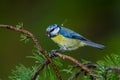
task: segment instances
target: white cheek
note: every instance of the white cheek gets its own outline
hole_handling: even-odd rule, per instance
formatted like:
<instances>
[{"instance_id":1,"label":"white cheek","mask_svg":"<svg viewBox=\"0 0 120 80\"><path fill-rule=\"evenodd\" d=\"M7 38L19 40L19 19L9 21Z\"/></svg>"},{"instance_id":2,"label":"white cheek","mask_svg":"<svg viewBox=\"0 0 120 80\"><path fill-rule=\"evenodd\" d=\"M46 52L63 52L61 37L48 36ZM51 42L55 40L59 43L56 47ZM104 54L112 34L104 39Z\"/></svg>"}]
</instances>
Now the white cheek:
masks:
<instances>
[{"instance_id":1,"label":"white cheek","mask_svg":"<svg viewBox=\"0 0 120 80\"><path fill-rule=\"evenodd\" d=\"M55 29L55 30L51 32L51 33L55 35L58 34L58 33L60 29L58 28Z\"/></svg>"}]
</instances>

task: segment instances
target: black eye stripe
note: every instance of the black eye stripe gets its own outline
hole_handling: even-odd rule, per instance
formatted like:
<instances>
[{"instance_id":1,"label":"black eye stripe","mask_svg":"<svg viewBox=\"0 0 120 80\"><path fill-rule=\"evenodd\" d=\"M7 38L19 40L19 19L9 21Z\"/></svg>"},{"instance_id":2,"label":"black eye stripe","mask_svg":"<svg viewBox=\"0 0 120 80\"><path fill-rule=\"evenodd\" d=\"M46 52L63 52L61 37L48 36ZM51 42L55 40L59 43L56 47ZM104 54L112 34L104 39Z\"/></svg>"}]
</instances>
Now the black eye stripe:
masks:
<instances>
[{"instance_id":1,"label":"black eye stripe","mask_svg":"<svg viewBox=\"0 0 120 80\"><path fill-rule=\"evenodd\" d=\"M57 28L59 27L57 27L54 28L49 31L51 32L53 31Z\"/></svg>"},{"instance_id":2,"label":"black eye stripe","mask_svg":"<svg viewBox=\"0 0 120 80\"><path fill-rule=\"evenodd\" d=\"M54 31L54 27L51 31L50 29L50 32Z\"/></svg>"}]
</instances>

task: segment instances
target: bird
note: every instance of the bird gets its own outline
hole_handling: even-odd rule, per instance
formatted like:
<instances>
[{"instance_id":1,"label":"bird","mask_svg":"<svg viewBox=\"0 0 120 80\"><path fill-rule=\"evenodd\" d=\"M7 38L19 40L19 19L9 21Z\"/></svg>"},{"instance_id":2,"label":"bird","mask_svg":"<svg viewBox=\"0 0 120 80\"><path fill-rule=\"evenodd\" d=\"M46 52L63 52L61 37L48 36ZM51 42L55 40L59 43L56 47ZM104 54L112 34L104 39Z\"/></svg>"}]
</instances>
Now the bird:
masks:
<instances>
[{"instance_id":1,"label":"bird","mask_svg":"<svg viewBox=\"0 0 120 80\"><path fill-rule=\"evenodd\" d=\"M88 46L89 46L100 49L104 49L105 47L106 46L90 41L92 40L89 40L78 33L74 31L64 27L56 24L51 24L53 25L49 25L46 29L46 32L48 36L49 37L56 43L57 43L60 48L61 51L69 51L78 49L79 47Z\"/></svg>"}]
</instances>

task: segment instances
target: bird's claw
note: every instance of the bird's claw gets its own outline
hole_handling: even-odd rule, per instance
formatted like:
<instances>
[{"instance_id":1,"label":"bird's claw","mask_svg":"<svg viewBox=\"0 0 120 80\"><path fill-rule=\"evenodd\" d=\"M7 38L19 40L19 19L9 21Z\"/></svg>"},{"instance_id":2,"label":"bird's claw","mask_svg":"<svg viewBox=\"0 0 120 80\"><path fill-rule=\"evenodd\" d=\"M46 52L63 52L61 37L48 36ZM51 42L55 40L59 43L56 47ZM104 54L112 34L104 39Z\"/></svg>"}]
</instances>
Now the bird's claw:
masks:
<instances>
[{"instance_id":1,"label":"bird's claw","mask_svg":"<svg viewBox=\"0 0 120 80\"><path fill-rule=\"evenodd\" d=\"M51 53L51 55L49 56L54 57L57 52L60 52L57 50L52 50Z\"/></svg>"}]
</instances>

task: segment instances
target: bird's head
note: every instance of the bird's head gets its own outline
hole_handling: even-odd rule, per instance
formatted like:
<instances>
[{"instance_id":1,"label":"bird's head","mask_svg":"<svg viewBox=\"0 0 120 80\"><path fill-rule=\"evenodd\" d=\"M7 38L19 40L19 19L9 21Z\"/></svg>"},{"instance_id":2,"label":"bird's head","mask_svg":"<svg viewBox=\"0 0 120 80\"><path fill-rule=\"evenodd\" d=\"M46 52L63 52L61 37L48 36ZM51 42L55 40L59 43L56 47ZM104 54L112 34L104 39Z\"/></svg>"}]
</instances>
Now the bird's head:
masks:
<instances>
[{"instance_id":1,"label":"bird's head","mask_svg":"<svg viewBox=\"0 0 120 80\"><path fill-rule=\"evenodd\" d=\"M60 31L61 27L56 24L55 24L48 26L48 28L46 30L46 34L47 32L48 37L56 37L54 36L58 35L59 31Z\"/></svg>"}]
</instances>

